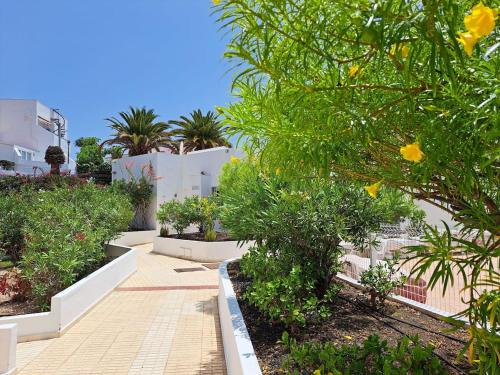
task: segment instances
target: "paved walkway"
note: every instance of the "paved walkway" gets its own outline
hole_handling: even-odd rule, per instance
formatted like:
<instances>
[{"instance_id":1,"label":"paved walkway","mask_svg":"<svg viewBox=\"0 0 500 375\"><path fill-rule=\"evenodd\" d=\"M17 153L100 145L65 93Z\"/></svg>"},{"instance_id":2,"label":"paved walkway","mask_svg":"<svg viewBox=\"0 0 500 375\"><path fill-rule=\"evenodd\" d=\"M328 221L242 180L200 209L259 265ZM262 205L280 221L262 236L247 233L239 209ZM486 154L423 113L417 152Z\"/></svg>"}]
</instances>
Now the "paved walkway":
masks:
<instances>
[{"instance_id":1,"label":"paved walkway","mask_svg":"<svg viewBox=\"0 0 500 375\"><path fill-rule=\"evenodd\" d=\"M37 375L144 374L153 375L168 374L226 374L217 307L217 270L207 270L194 272L176 273L173 268L204 267L197 263L151 253L152 244L137 246L139 252L137 272L116 289L71 328L61 338L17 344L18 375Z\"/></svg>"}]
</instances>

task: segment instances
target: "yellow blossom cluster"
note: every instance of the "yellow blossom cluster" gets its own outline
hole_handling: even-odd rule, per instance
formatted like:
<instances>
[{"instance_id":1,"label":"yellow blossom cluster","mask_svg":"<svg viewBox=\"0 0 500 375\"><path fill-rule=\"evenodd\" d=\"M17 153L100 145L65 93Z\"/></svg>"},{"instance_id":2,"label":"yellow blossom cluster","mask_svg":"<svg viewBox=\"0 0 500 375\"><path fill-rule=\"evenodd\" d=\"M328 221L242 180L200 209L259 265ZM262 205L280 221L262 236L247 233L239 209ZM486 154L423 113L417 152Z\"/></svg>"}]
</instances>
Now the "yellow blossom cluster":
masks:
<instances>
[{"instance_id":1,"label":"yellow blossom cluster","mask_svg":"<svg viewBox=\"0 0 500 375\"><path fill-rule=\"evenodd\" d=\"M474 47L481 38L489 35L493 32L498 14L498 10L487 7L481 2L472 8L471 14L464 16L464 22L467 32L463 32L459 33L459 38L456 39L464 46L465 53L470 56L472 55Z\"/></svg>"}]
</instances>

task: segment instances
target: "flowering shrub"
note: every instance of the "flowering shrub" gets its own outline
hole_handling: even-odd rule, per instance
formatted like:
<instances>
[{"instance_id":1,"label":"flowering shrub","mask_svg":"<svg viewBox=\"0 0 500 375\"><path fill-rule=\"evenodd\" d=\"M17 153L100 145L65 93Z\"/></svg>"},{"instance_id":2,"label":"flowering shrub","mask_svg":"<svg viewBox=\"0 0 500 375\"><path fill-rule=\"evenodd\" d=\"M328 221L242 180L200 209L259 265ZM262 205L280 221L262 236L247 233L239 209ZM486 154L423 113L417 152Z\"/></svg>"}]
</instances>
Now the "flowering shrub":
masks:
<instances>
[{"instance_id":1,"label":"flowering shrub","mask_svg":"<svg viewBox=\"0 0 500 375\"><path fill-rule=\"evenodd\" d=\"M420 276L433 269L430 285L442 284L447 288L459 279L461 285L466 285L466 308L462 313L471 327L471 339L467 346L471 359L482 373L498 373L499 364L498 335L486 321L485 310L479 307L488 299L490 315L500 310L498 295L484 292L483 288L498 289L500 217L498 126L500 122L498 91L500 87L498 29L498 1L381 0L364 1L225 0L216 5L220 20L231 36L226 55L241 71L232 84L239 99L221 111L230 130L246 139L267 163L291 175L325 175L362 182L367 188L365 192L375 199L381 186L391 186L442 209L462 225L460 235L427 229L427 246L415 250L416 263L413 273Z\"/></svg>"},{"instance_id":2,"label":"flowering shrub","mask_svg":"<svg viewBox=\"0 0 500 375\"><path fill-rule=\"evenodd\" d=\"M60 187L46 191L35 191L31 189L25 189L20 193L13 193L0 197L0 227L3 231L0 235L4 242L6 237L23 248L18 263L19 272L5 277L3 290L6 295L18 293L32 299L44 310L48 308L52 296L94 270L101 265L105 258L104 245L126 228L132 217L132 206L124 196L110 189L101 188L91 184L84 184L77 187Z\"/></svg>"}]
</instances>

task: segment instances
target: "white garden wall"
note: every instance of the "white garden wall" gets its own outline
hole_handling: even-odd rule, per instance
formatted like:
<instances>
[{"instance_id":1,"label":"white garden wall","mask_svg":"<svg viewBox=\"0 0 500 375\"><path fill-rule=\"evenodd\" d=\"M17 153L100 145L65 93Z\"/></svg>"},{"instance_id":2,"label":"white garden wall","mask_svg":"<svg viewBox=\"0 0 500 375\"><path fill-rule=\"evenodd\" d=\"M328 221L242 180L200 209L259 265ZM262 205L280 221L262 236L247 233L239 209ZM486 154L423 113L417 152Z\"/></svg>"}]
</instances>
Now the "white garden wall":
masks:
<instances>
[{"instance_id":1,"label":"white garden wall","mask_svg":"<svg viewBox=\"0 0 500 375\"><path fill-rule=\"evenodd\" d=\"M211 242L199 241L171 238L155 237L153 244L153 251L160 254L201 262L219 262L227 259L238 258L244 255L254 243L253 241L239 244L237 241L217 241Z\"/></svg>"},{"instance_id":2,"label":"white garden wall","mask_svg":"<svg viewBox=\"0 0 500 375\"><path fill-rule=\"evenodd\" d=\"M16 355L17 333L17 328L16 324L7 324L3 325L0 325L0 375L8 375L13 374L16 370Z\"/></svg>"},{"instance_id":3,"label":"white garden wall","mask_svg":"<svg viewBox=\"0 0 500 375\"><path fill-rule=\"evenodd\" d=\"M219 285L218 304L220 321L226 364L228 375L261 375L262 373L248 332L227 270L227 264L236 259L232 259L221 263L219 270Z\"/></svg>"},{"instance_id":4,"label":"white garden wall","mask_svg":"<svg viewBox=\"0 0 500 375\"><path fill-rule=\"evenodd\" d=\"M107 250L108 255L117 258L58 294L52 297L50 312L4 317L0 318L0 325L9 324L17 324L17 336L18 342L35 340L56 337L61 334L117 286L132 274L137 269L137 255L136 250L117 245L108 245Z\"/></svg>"}]
</instances>

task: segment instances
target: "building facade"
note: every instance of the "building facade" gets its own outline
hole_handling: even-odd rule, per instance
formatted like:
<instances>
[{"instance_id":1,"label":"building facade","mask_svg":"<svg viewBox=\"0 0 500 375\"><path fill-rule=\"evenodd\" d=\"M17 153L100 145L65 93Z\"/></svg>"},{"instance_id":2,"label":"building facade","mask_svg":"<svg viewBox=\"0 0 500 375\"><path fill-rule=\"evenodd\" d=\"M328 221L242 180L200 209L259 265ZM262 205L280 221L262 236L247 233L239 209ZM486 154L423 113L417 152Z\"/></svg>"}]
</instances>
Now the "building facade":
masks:
<instances>
[{"instance_id":1,"label":"building facade","mask_svg":"<svg viewBox=\"0 0 500 375\"><path fill-rule=\"evenodd\" d=\"M4 166L0 173L7 174L17 173L24 174L36 174L46 173L51 169L44 160L46 149L50 146L60 146L64 151L66 158L66 163L60 167L62 171L74 171L75 167L74 161L68 158L70 145L68 133L68 122L59 112L35 100L0 99L0 160ZM6 161L14 164L14 171L5 171Z\"/></svg>"}]
</instances>

